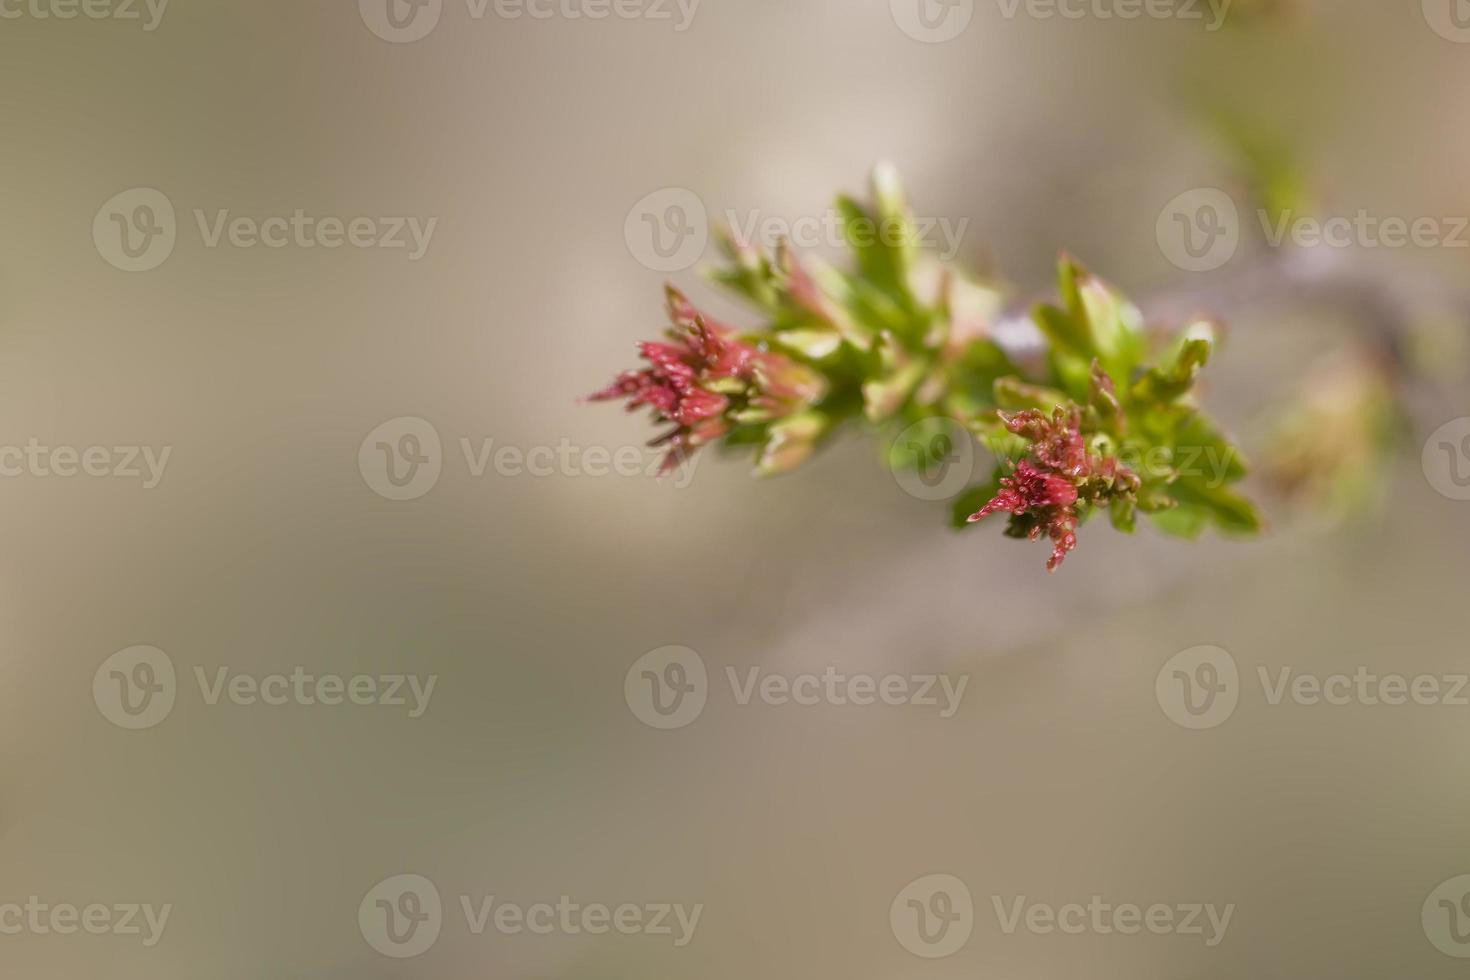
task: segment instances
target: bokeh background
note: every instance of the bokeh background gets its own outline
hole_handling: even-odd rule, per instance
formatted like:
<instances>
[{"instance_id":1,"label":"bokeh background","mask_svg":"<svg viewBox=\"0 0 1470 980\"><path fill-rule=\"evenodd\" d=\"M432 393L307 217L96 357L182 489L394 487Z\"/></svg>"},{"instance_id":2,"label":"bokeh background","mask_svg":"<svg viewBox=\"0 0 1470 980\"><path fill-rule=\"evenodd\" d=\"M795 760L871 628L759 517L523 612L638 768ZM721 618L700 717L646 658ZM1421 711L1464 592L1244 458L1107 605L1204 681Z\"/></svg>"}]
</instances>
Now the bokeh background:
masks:
<instances>
[{"instance_id":1,"label":"bokeh background","mask_svg":"<svg viewBox=\"0 0 1470 980\"><path fill-rule=\"evenodd\" d=\"M920 214L970 219L960 257L1042 295L1057 251L1068 248L1131 293L1191 285L1155 239L1160 208L1191 187L1231 186L1232 170L1197 106L1222 102L1291 137L1333 213L1468 214L1470 46L1437 32L1431 3L1342 0L1212 32L1184 19L1038 18L976 0L964 31L942 44L910 37L888 0L702 0L684 31L672 17L510 19L445 0L437 28L414 44L384 40L355 3L170 2L159 20L39 17L72 7L0 4L0 445L172 447L162 481L23 473L0 479L0 902L172 905L161 942L120 935L0 935L0 975L33 978L736 978L1451 978L1466 968L1428 937L1420 912L1440 883L1470 872L1470 707L1268 704L1256 673L1464 673L1470 504L1435 492L1418 452L1429 429L1470 412L1461 375L1385 470L1386 507L1340 526L1276 510L1266 540L1187 544L1090 528L1062 572L1046 576L1043 548L944 528L944 506L914 500L881 466L871 440L844 439L795 475L757 483L742 462L706 457L687 486L630 476L472 474L459 445L627 447L648 438L644 420L580 403L660 328L664 278L737 317L691 270L665 275L642 264L625 234L631 207L663 187L690 189L711 213L815 215L885 158L901 168ZM1210 394L1247 446L1271 397L1318 349L1348 340L1353 326L1310 308L1236 318ZM470 934L458 897L704 905L696 937ZM967 695L953 718L918 707L736 704L724 671L854 672L967 676ZM434 674L438 687L421 718L394 707L206 703L193 677L234 673ZM991 901L1084 902L1235 905L1227 938L1004 932ZM206 247L194 211L210 215L438 218L429 250ZM639 656L672 643L696 650L711 672L709 705L688 728L656 731L629 711L623 678ZM358 904L381 880L408 872L432 879L446 903L441 939L413 960L384 957L362 935ZM1161 710L1154 681L1170 657L1203 644L1228 650L1241 671L1239 707L1217 728L1186 731ZM889 906L909 882L937 872L964 880L976 906L973 936L947 959L915 957L894 935ZM165 651L178 671L177 705L153 728L124 731L98 710L92 679L108 656L141 643ZM93 236L94 216L115 194L155 187L177 210L177 247L157 269L129 274L108 263ZM442 475L424 496L397 502L374 492L357 459L367 434L401 416L426 419L442 438ZM1412 249L1393 258L1450 289L1466 279L1466 251Z\"/></svg>"}]
</instances>

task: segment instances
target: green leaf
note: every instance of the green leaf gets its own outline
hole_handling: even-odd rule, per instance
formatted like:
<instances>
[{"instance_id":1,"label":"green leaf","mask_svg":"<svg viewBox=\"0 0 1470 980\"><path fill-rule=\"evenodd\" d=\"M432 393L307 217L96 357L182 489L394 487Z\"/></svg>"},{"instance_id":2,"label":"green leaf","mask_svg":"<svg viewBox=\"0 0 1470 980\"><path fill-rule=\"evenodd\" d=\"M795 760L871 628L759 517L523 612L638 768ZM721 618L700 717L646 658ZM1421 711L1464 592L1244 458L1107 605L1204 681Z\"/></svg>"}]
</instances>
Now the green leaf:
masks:
<instances>
[{"instance_id":1,"label":"green leaf","mask_svg":"<svg viewBox=\"0 0 1470 980\"><path fill-rule=\"evenodd\" d=\"M1144 513L1153 514L1164 512L1178 507L1178 501L1171 497L1163 487L1153 486L1146 486L1137 493L1138 509Z\"/></svg>"},{"instance_id":2,"label":"green leaf","mask_svg":"<svg viewBox=\"0 0 1470 980\"><path fill-rule=\"evenodd\" d=\"M1083 391L1078 384L1094 361L1099 361L1118 385L1127 384L1146 353L1147 345L1140 312L1101 280L1093 276L1066 254L1059 259L1058 272L1061 306L1038 305L1032 313L1036 324L1053 346L1053 362L1066 388L1081 400Z\"/></svg>"},{"instance_id":3,"label":"green leaf","mask_svg":"<svg viewBox=\"0 0 1470 980\"><path fill-rule=\"evenodd\" d=\"M903 407L916 387L931 372L928 360L915 358L889 333L883 333L876 344L881 375L864 383L862 387L866 417L872 422L883 422L890 418Z\"/></svg>"},{"instance_id":4,"label":"green leaf","mask_svg":"<svg viewBox=\"0 0 1470 980\"><path fill-rule=\"evenodd\" d=\"M1010 412L1032 409L1037 410L1049 415L1058 407L1064 407L1070 404L1071 400L1065 393L1054 388L1027 383L1014 376L1006 376L996 380L993 387L995 400L999 408Z\"/></svg>"},{"instance_id":5,"label":"green leaf","mask_svg":"<svg viewBox=\"0 0 1470 980\"><path fill-rule=\"evenodd\" d=\"M924 362L914 361L899 368L893 373L882 378L864 383L862 387L866 418L875 423L886 421L901 409L915 388L928 372L928 366Z\"/></svg>"},{"instance_id":6,"label":"green leaf","mask_svg":"<svg viewBox=\"0 0 1470 980\"><path fill-rule=\"evenodd\" d=\"M836 203L843 220L844 238L855 255L861 277L895 296L907 296L907 256L887 227L858 202L848 196L841 196Z\"/></svg>"},{"instance_id":7,"label":"green leaf","mask_svg":"<svg viewBox=\"0 0 1470 980\"><path fill-rule=\"evenodd\" d=\"M1181 506L1151 513L1150 518L1159 529L1169 535L1191 539L1198 538L1209 522L1209 512L1201 506Z\"/></svg>"},{"instance_id":8,"label":"green leaf","mask_svg":"<svg viewBox=\"0 0 1470 980\"><path fill-rule=\"evenodd\" d=\"M1150 404L1166 404L1174 402L1192 389L1199 371L1209 360L1212 350L1211 342L1202 338L1193 338L1185 341L1180 345L1172 363L1162 368L1151 368L1134 384L1131 393L1134 400Z\"/></svg>"},{"instance_id":9,"label":"green leaf","mask_svg":"<svg viewBox=\"0 0 1470 980\"><path fill-rule=\"evenodd\" d=\"M1264 528L1264 521L1254 504L1242 496L1226 488L1212 486L1201 480L1189 477L1183 477L1171 487L1171 494L1184 505L1202 508L1223 533L1238 535L1257 535Z\"/></svg>"},{"instance_id":10,"label":"green leaf","mask_svg":"<svg viewBox=\"0 0 1470 980\"><path fill-rule=\"evenodd\" d=\"M1076 290L1080 298L1080 307L1073 316L1083 320L1092 344L1102 365L1118 384L1127 384L1147 353L1147 344L1141 314L1136 307L1114 291L1103 281L1074 266L1073 276L1076 280Z\"/></svg>"},{"instance_id":11,"label":"green leaf","mask_svg":"<svg viewBox=\"0 0 1470 980\"><path fill-rule=\"evenodd\" d=\"M721 251L731 263L728 267L714 269L706 272L707 277L742 296L767 313L774 315L783 309L782 295L771 259L758 247L737 242L729 228L719 227L716 231L716 239Z\"/></svg>"},{"instance_id":12,"label":"green leaf","mask_svg":"<svg viewBox=\"0 0 1470 980\"><path fill-rule=\"evenodd\" d=\"M776 262L780 275L779 284L792 298L798 306L836 330L851 344L861 350L867 350L871 343L873 331L861 323L853 312L854 296L846 277L824 261L812 256L798 258L788 242L783 242L778 246Z\"/></svg>"},{"instance_id":13,"label":"green leaf","mask_svg":"<svg viewBox=\"0 0 1470 980\"><path fill-rule=\"evenodd\" d=\"M848 296L847 305L853 316L872 332L893 332L917 341L926 331L928 318L896 300L894 294L877 286L863 278L839 273L844 279Z\"/></svg>"},{"instance_id":14,"label":"green leaf","mask_svg":"<svg viewBox=\"0 0 1470 980\"><path fill-rule=\"evenodd\" d=\"M890 240L894 264L905 279L917 259L919 238L897 170L891 163L881 162L874 169L872 175L872 192L878 220L884 233Z\"/></svg>"},{"instance_id":15,"label":"green leaf","mask_svg":"<svg viewBox=\"0 0 1470 980\"><path fill-rule=\"evenodd\" d=\"M1136 525L1136 505L1133 499L1123 496L1118 496L1112 500L1109 511L1111 522L1114 528L1125 533L1134 533Z\"/></svg>"},{"instance_id":16,"label":"green leaf","mask_svg":"<svg viewBox=\"0 0 1470 980\"><path fill-rule=\"evenodd\" d=\"M1064 310L1054 306L1042 304L1035 307L1033 311L1033 319L1038 327L1055 348L1059 348L1090 359L1095 353L1085 331L1085 325Z\"/></svg>"},{"instance_id":17,"label":"green leaf","mask_svg":"<svg viewBox=\"0 0 1470 980\"><path fill-rule=\"evenodd\" d=\"M1238 482L1248 474L1248 464L1241 451L1222 434L1205 413L1195 412L1177 428L1174 440L1174 462L1191 473L1204 475L1217 482L1226 484Z\"/></svg>"},{"instance_id":18,"label":"green leaf","mask_svg":"<svg viewBox=\"0 0 1470 980\"><path fill-rule=\"evenodd\" d=\"M778 332L772 337L775 342L809 359L820 360L829 356L839 349L843 340L842 335L835 330L825 329L793 329Z\"/></svg>"},{"instance_id":19,"label":"green leaf","mask_svg":"<svg viewBox=\"0 0 1470 980\"><path fill-rule=\"evenodd\" d=\"M967 403L973 406L969 413L996 405L995 385L1001 378L1014 375L1017 369L1005 352L993 342L982 338L967 344L961 353L947 364L945 373L952 395L962 392Z\"/></svg>"},{"instance_id":20,"label":"green leaf","mask_svg":"<svg viewBox=\"0 0 1470 980\"><path fill-rule=\"evenodd\" d=\"M831 420L819 411L811 410L790 416L769 426L768 437L757 462L756 474L766 476L787 472L807 460L830 427Z\"/></svg>"},{"instance_id":21,"label":"green leaf","mask_svg":"<svg viewBox=\"0 0 1470 980\"><path fill-rule=\"evenodd\" d=\"M1112 377L1102 368L1099 362L1094 362L1091 375L1088 407L1094 415L1097 425L1116 436L1121 436L1125 427L1125 418Z\"/></svg>"},{"instance_id":22,"label":"green leaf","mask_svg":"<svg viewBox=\"0 0 1470 980\"><path fill-rule=\"evenodd\" d=\"M1200 371L1208 364L1218 343L1218 330L1215 324L1206 320L1196 320L1180 331L1171 348L1158 366L1148 369L1132 386L1130 394L1133 399L1143 404L1155 407L1169 406L1190 392Z\"/></svg>"},{"instance_id":23,"label":"green leaf","mask_svg":"<svg viewBox=\"0 0 1470 980\"><path fill-rule=\"evenodd\" d=\"M1069 400L1081 404L1086 403L1090 396L1092 385L1091 366L1095 358L1080 355L1061 348L1054 348L1049 356L1052 369L1063 390L1067 393Z\"/></svg>"}]
</instances>

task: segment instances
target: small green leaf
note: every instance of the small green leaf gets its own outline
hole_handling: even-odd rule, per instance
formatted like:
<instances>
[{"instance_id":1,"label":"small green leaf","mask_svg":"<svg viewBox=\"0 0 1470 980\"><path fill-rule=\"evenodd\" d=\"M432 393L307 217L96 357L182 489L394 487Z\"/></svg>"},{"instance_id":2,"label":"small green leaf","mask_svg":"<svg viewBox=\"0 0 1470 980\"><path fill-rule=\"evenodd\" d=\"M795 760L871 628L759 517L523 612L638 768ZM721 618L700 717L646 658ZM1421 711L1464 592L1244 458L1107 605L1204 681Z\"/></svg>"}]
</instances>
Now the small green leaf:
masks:
<instances>
[{"instance_id":1,"label":"small green leaf","mask_svg":"<svg viewBox=\"0 0 1470 980\"><path fill-rule=\"evenodd\" d=\"M789 471L807 460L830 425L830 419L822 413L812 410L793 415L769 426L769 435L756 466L756 473L761 476L773 475Z\"/></svg>"},{"instance_id":2,"label":"small green leaf","mask_svg":"<svg viewBox=\"0 0 1470 980\"><path fill-rule=\"evenodd\" d=\"M1165 367L1149 369L1132 387L1132 396L1136 401L1153 404L1167 404L1173 402L1189 392L1192 388L1199 370L1208 362L1213 348L1212 342L1202 337L1193 337L1183 341L1176 352L1172 362Z\"/></svg>"},{"instance_id":3,"label":"small green leaf","mask_svg":"<svg viewBox=\"0 0 1470 980\"><path fill-rule=\"evenodd\" d=\"M924 362L916 361L905 365L893 373L882 378L864 383L862 387L866 418L875 423L886 421L901 409L917 385L926 375L928 368Z\"/></svg>"},{"instance_id":4,"label":"small green leaf","mask_svg":"<svg viewBox=\"0 0 1470 980\"><path fill-rule=\"evenodd\" d=\"M1147 353L1147 346L1141 314L1138 309L1110 288L1105 282L1074 266L1077 292L1080 298L1080 308L1072 315L1085 323L1087 333L1100 361L1117 383L1126 384Z\"/></svg>"},{"instance_id":5,"label":"small green leaf","mask_svg":"<svg viewBox=\"0 0 1470 980\"><path fill-rule=\"evenodd\" d=\"M1203 509L1222 532L1237 535L1256 535L1264 528L1264 521L1257 509L1250 501L1226 488L1209 485L1204 481L1189 477L1182 477L1171 487L1171 493L1180 501L1182 506L1194 506Z\"/></svg>"},{"instance_id":6,"label":"small green leaf","mask_svg":"<svg viewBox=\"0 0 1470 980\"><path fill-rule=\"evenodd\" d=\"M836 352L842 344L842 336L834 330L824 329L792 329L776 333L773 338L775 342L809 359L820 360Z\"/></svg>"},{"instance_id":7,"label":"small green leaf","mask_svg":"<svg viewBox=\"0 0 1470 980\"><path fill-rule=\"evenodd\" d=\"M1155 514L1178 508L1179 502L1170 496L1164 488L1144 486L1137 494L1138 509L1149 514Z\"/></svg>"},{"instance_id":8,"label":"small green leaf","mask_svg":"<svg viewBox=\"0 0 1470 980\"><path fill-rule=\"evenodd\" d=\"M996 379L993 387L995 399L998 407L1006 411L1037 410L1049 415L1058 407L1064 407L1071 402L1065 393L1053 388L1027 383L1014 376L1007 376Z\"/></svg>"},{"instance_id":9,"label":"small green leaf","mask_svg":"<svg viewBox=\"0 0 1470 980\"><path fill-rule=\"evenodd\" d=\"M1218 483L1237 483L1247 475L1249 466L1242 452L1221 433L1203 412L1193 412L1176 430L1173 457L1176 464L1192 473L1202 475Z\"/></svg>"},{"instance_id":10,"label":"small green leaf","mask_svg":"<svg viewBox=\"0 0 1470 980\"><path fill-rule=\"evenodd\" d=\"M1095 361L1093 365L1090 382L1090 395L1087 406L1095 412L1098 424L1117 435L1124 429L1125 416L1117 395L1115 384L1111 376L1103 370L1099 362Z\"/></svg>"},{"instance_id":11,"label":"small green leaf","mask_svg":"<svg viewBox=\"0 0 1470 980\"><path fill-rule=\"evenodd\" d=\"M896 266L905 276L917 257L919 239L900 179L894 165L883 161L872 169L872 192L876 211L882 231L890 240Z\"/></svg>"},{"instance_id":12,"label":"small green leaf","mask_svg":"<svg viewBox=\"0 0 1470 980\"><path fill-rule=\"evenodd\" d=\"M960 354L945 364L945 377L952 395L962 394L973 407L970 413L983 407L996 407L995 384L1004 377L1014 375L1016 367L1002 349L993 342L982 338L978 338L966 346Z\"/></svg>"},{"instance_id":13,"label":"small green leaf","mask_svg":"<svg viewBox=\"0 0 1470 980\"><path fill-rule=\"evenodd\" d=\"M872 331L861 324L851 311L853 296L846 279L840 272L821 260L810 256L798 258L788 242L783 241L778 247L776 261L781 276L779 284L800 308L836 330L851 344L861 350L868 350L872 339Z\"/></svg>"},{"instance_id":14,"label":"small green leaf","mask_svg":"<svg viewBox=\"0 0 1470 980\"><path fill-rule=\"evenodd\" d=\"M1191 539L1199 538L1209 521L1209 513L1203 508L1196 506L1182 506L1151 513L1150 518L1159 529L1169 535Z\"/></svg>"},{"instance_id":15,"label":"small green leaf","mask_svg":"<svg viewBox=\"0 0 1470 980\"><path fill-rule=\"evenodd\" d=\"M1111 522L1114 528L1125 533L1134 533L1136 525L1136 506L1134 500L1125 496L1118 496L1112 500L1109 511Z\"/></svg>"},{"instance_id":16,"label":"small green leaf","mask_svg":"<svg viewBox=\"0 0 1470 980\"><path fill-rule=\"evenodd\" d=\"M1052 369L1063 390L1067 393L1069 400L1081 404L1086 403L1090 394L1092 383L1091 367L1094 357L1076 354L1061 348L1054 348L1050 353L1050 361Z\"/></svg>"},{"instance_id":17,"label":"small green leaf","mask_svg":"<svg viewBox=\"0 0 1470 980\"><path fill-rule=\"evenodd\" d=\"M842 219L844 237L856 258L861 279L885 291L890 298L902 297L907 307L907 265L910 257L896 238L896 234L903 234L903 227L892 228L853 199L844 195L838 198L837 206Z\"/></svg>"},{"instance_id":18,"label":"small green leaf","mask_svg":"<svg viewBox=\"0 0 1470 980\"><path fill-rule=\"evenodd\" d=\"M1033 308L1033 319L1040 330L1055 347L1090 357L1095 353L1086 335L1084 326L1066 311L1054 306L1043 304Z\"/></svg>"},{"instance_id":19,"label":"small green leaf","mask_svg":"<svg viewBox=\"0 0 1470 980\"><path fill-rule=\"evenodd\" d=\"M769 314L776 315L782 310L782 295L771 259L758 247L737 242L729 228L719 226L716 230L716 240L721 251L731 263L730 267L714 269L706 272L707 277L744 297Z\"/></svg>"}]
</instances>

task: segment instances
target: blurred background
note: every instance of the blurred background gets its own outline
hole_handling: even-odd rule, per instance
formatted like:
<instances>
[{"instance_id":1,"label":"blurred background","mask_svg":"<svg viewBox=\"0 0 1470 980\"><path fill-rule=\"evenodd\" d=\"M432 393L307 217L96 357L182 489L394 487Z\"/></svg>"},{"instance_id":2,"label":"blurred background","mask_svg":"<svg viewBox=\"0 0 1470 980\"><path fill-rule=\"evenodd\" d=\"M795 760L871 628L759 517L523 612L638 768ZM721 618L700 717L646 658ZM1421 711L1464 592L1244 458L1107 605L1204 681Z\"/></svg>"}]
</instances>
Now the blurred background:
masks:
<instances>
[{"instance_id":1,"label":"blurred background","mask_svg":"<svg viewBox=\"0 0 1470 980\"><path fill-rule=\"evenodd\" d=\"M1470 955L1470 730L1463 597L1470 573L1465 361L1464 245L1339 249L1302 290L1242 275L1264 246L1235 124L1286 145L1320 214L1453 219L1469 213L1470 137L1461 100L1470 81L1470 11L1434 2L1246 5L1219 21L1202 3L1126 19L1127 0L1047 5L984 0L622 0L263 3L0 0L0 523L0 975L34 978L872 977L1453 978ZM1259 487L1273 532L1261 541L1177 541L1089 526L1063 570L1048 577L1043 546L946 529L944 504L917 500L882 467L872 439L844 438L794 475L756 482L743 461L702 455L693 473L652 480L645 419L582 403L661 329L665 279L739 323L753 321L699 278L714 246L662 255L645 236L672 213L705 223L818 216L884 159L900 168L917 214L965 223L957 259L1005 278L1019 301L1048 293L1057 251L1069 250L1149 308L1205 307L1231 324L1207 397L1250 452L1261 448L1275 405L1326 356L1386 329L1409 351L1398 446L1372 465L1374 501L1345 515ZM741 695L753 676L938 677L965 688L955 709ZM1239 253L1205 272L1183 270L1158 229L1169 203L1198 188L1223 188L1239 205ZM479 918L490 904L702 908L692 935L560 921L544 934ZM1231 908L1228 928L1140 930L1046 928L1046 912L1099 898L1109 905ZM1284 676L1430 677L1440 694L1393 705L1356 687L1338 703L1275 690ZM706 671L693 717L657 728L638 692L671 663ZM1178 707L1173 664L1222 698Z\"/></svg>"}]
</instances>

